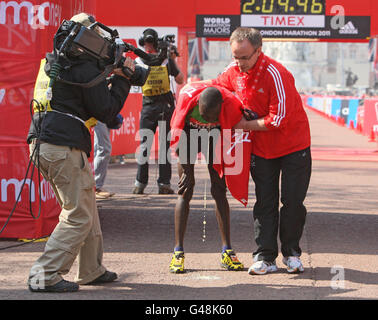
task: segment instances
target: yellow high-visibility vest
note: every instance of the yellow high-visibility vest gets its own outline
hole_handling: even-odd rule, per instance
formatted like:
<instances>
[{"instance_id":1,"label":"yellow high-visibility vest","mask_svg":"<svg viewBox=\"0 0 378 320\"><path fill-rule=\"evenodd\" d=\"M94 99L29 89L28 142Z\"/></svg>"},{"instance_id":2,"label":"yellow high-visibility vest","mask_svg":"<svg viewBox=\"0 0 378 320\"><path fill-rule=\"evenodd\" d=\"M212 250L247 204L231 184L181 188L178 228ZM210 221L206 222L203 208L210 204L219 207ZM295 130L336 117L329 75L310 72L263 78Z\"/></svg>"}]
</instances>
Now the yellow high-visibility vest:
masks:
<instances>
[{"instance_id":1,"label":"yellow high-visibility vest","mask_svg":"<svg viewBox=\"0 0 378 320\"><path fill-rule=\"evenodd\" d=\"M142 92L144 96L152 96L164 94L168 93L170 90L170 83L167 66L150 66L150 72L148 77L143 87L142 88Z\"/></svg>"}]
</instances>

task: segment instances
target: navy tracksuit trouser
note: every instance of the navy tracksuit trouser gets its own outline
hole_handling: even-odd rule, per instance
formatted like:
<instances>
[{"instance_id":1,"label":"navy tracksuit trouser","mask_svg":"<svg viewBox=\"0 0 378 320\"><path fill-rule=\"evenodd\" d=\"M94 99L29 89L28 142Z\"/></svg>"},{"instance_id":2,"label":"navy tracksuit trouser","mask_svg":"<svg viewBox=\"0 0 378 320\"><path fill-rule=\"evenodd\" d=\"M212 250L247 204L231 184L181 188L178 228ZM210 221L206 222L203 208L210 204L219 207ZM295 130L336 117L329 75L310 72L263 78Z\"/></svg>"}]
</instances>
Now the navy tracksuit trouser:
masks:
<instances>
[{"instance_id":1,"label":"navy tracksuit trouser","mask_svg":"<svg viewBox=\"0 0 378 320\"><path fill-rule=\"evenodd\" d=\"M256 201L253 212L255 239L257 248L253 255L255 261L262 260L270 262L274 261L278 255L278 249L277 240L278 232L281 243L281 251L284 257L301 255L301 249L299 245L305 222L307 211L303 203L306 196L310 180L312 164L310 146L309 148L299 151L274 159L266 159L252 154L251 165L251 175L255 184ZM280 194L279 189L280 179L281 181L281 201L282 205L279 210L279 198Z\"/></svg>"}]
</instances>

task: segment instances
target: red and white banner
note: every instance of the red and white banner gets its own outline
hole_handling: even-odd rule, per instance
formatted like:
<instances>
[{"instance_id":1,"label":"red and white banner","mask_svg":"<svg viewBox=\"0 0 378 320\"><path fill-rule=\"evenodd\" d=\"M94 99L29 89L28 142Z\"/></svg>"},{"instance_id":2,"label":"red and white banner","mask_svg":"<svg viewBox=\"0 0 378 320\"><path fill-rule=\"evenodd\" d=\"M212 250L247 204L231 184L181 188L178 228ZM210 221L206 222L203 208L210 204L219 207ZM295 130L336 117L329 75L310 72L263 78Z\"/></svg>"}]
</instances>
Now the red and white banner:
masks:
<instances>
[{"instance_id":1,"label":"red and white banner","mask_svg":"<svg viewBox=\"0 0 378 320\"><path fill-rule=\"evenodd\" d=\"M45 1L41 0L17 1L0 1L0 108L2 116L0 118L0 230L2 229L14 206L24 180L29 158L29 151L26 142L26 138L31 119L30 108L30 102L33 97L34 83L39 69L40 61L48 51L52 50L53 36L63 20L83 11L93 14L95 10L96 0L53 0ZM0 233L0 237L17 238L36 238L50 234L57 222L60 208L49 184L41 178L41 194L39 195L37 174L32 182L27 178L16 209L4 230ZM29 209L31 203L33 216L37 216L40 197L42 207L39 219L33 219Z\"/></svg>"},{"instance_id":2,"label":"red and white banner","mask_svg":"<svg viewBox=\"0 0 378 320\"><path fill-rule=\"evenodd\" d=\"M120 114L124 117L123 123L120 129L116 130L110 130L110 137L112 144L112 155L134 154L139 146L138 132L139 130L140 113L142 106L142 93L130 93Z\"/></svg>"}]
</instances>

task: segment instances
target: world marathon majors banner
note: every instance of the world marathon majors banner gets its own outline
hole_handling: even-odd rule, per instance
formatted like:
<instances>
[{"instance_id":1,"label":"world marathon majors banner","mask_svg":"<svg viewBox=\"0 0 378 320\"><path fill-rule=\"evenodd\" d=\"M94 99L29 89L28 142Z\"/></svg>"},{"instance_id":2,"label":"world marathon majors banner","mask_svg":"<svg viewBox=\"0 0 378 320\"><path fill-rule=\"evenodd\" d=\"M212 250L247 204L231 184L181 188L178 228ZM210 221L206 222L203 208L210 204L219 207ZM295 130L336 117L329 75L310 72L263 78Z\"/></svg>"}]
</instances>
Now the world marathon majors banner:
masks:
<instances>
[{"instance_id":1,"label":"world marathon majors banner","mask_svg":"<svg viewBox=\"0 0 378 320\"><path fill-rule=\"evenodd\" d=\"M276 16L267 17L261 21L266 24L257 26L242 20L242 15L196 15L196 36L210 38L228 38L237 27L255 27L261 31L263 37L270 38L297 38L320 39L367 39L370 35L370 16L344 16L345 25L337 29L331 27L331 20L335 16L325 16L325 27L302 27L299 22L299 26L294 26L289 15L286 19L283 14L281 18ZM271 27L272 22L276 25Z\"/></svg>"},{"instance_id":2,"label":"world marathon majors banner","mask_svg":"<svg viewBox=\"0 0 378 320\"><path fill-rule=\"evenodd\" d=\"M196 15L196 37L219 38L224 38L229 37L236 28L240 26L240 15Z\"/></svg>"}]
</instances>

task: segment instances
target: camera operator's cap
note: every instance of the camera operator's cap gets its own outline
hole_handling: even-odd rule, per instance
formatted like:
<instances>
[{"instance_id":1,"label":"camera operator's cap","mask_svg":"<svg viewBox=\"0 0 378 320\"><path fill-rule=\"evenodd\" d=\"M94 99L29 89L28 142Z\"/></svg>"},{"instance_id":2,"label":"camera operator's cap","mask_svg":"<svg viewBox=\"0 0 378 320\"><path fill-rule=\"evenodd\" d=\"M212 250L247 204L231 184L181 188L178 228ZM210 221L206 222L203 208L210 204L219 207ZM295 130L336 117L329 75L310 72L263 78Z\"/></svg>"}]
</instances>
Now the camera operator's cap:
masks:
<instances>
[{"instance_id":1,"label":"camera operator's cap","mask_svg":"<svg viewBox=\"0 0 378 320\"><path fill-rule=\"evenodd\" d=\"M73 16L70 20L76 22L80 23L86 27L88 27L96 21L94 17L85 13L80 13L78 14Z\"/></svg>"}]
</instances>

